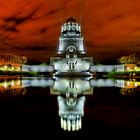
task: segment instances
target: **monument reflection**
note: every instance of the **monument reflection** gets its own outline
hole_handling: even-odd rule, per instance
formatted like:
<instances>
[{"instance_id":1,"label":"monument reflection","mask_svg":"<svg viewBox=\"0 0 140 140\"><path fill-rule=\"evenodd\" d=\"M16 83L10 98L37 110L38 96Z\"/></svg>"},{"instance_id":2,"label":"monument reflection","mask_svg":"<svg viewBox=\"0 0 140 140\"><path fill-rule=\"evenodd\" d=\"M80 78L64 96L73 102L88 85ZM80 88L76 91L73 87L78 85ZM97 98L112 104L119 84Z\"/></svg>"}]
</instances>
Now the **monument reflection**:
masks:
<instances>
[{"instance_id":1,"label":"monument reflection","mask_svg":"<svg viewBox=\"0 0 140 140\"><path fill-rule=\"evenodd\" d=\"M89 79L85 78L84 79L76 78L55 78L55 80L54 84L51 88L51 94L53 94L58 95L57 99L58 103L60 120L61 126L62 129L70 131L74 131L78 130L82 128L82 116L84 116L84 107L86 98L85 95L89 95L93 93L93 88L90 84Z\"/></svg>"},{"instance_id":2,"label":"monument reflection","mask_svg":"<svg viewBox=\"0 0 140 140\"><path fill-rule=\"evenodd\" d=\"M30 89L32 90L35 87L40 87L46 91L49 91L45 89L50 89L50 94L53 95L57 96L58 108L58 114L60 118L60 125L63 130L70 131L77 131L81 129L82 127L82 118L84 115L84 108L86 100L86 96L92 95L93 93L93 88L96 92L97 94L97 89L104 88L104 87L111 88L116 87L119 89L121 96L131 96L136 94L134 93L139 92L139 90L140 82L133 79L134 80L122 80L102 79L94 79L91 77L39 77L19 77L15 79L0 79L0 94L5 94L8 96L22 95L23 96L26 94L31 93L27 90Z\"/></svg>"}]
</instances>

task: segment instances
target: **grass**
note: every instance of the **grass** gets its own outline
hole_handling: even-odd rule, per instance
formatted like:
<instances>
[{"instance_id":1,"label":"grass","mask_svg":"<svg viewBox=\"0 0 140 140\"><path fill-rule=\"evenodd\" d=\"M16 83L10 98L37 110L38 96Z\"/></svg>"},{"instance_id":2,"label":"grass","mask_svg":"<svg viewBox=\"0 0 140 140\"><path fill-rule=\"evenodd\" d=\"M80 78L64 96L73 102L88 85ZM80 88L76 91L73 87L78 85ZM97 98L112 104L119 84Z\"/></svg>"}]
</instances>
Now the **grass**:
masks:
<instances>
[{"instance_id":1,"label":"grass","mask_svg":"<svg viewBox=\"0 0 140 140\"><path fill-rule=\"evenodd\" d=\"M4 75L11 76L17 75L22 76L51 76L52 74L53 73L45 72L29 72L15 71L4 71L0 70L0 76Z\"/></svg>"},{"instance_id":2,"label":"grass","mask_svg":"<svg viewBox=\"0 0 140 140\"><path fill-rule=\"evenodd\" d=\"M37 76L39 74L36 72L28 72L14 71L0 71L0 75L26 75L33 76Z\"/></svg>"},{"instance_id":3,"label":"grass","mask_svg":"<svg viewBox=\"0 0 140 140\"><path fill-rule=\"evenodd\" d=\"M124 78L122 79L127 78L133 78L131 77L136 78L140 78L140 71L127 71L125 72L112 72L108 73L107 77L110 78Z\"/></svg>"}]
</instances>

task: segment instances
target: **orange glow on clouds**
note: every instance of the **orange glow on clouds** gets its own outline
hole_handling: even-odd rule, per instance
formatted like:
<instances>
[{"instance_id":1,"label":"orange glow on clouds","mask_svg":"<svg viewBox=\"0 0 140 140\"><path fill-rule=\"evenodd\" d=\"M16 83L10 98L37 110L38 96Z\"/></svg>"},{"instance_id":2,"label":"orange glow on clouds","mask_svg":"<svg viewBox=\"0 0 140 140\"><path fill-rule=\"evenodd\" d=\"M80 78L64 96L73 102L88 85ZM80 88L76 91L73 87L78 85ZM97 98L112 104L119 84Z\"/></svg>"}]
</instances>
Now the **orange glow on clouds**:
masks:
<instances>
[{"instance_id":1,"label":"orange glow on clouds","mask_svg":"<svg viewBox=\"0 0 140 140\"><path fill-rule=\"evenodd\" d=\"M132 53L140 54L139 50L140 38L140 0L86 0L73 0L69 1L65 0L15 0L0 0L0 46L1 48L0 53L3 54L11 53L26 56L30 58L41 60L48 60L50 56L55 54L57 49L58 39L60 32L60 27L67 17L74 16L77 20L82 25L82 29L85 39L85 43L86 49L89 55L93 56L96 60L111 59L115 59L120 56Z\"/></svg>"}]
</instances>

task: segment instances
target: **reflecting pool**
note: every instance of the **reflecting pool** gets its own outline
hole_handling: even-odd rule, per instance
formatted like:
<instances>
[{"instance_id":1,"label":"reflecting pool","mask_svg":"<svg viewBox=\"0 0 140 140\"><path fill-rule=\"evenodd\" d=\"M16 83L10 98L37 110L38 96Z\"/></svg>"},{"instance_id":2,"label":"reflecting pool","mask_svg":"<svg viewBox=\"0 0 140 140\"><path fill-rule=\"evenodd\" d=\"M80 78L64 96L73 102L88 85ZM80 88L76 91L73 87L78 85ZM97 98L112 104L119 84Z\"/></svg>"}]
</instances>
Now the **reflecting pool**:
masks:
<instances>
[{"instance_id":1,"label":"reflecting pool","mask_svg":"<svg viewBox=\"0 0 140 140\"><path fill-rule=\"evenodd\" d=\"M85 135L107 130L131 131L140 129L140 81L135 79L126 80L120 79L115 80L109 79L96 79L92 77L39 77L20 77L15 77L10 78L0 77L0 113L5 115L7 112L6 122L18 122L21 126L26 124L30 128L39 129L38 125L42 125L45 126L45 132L50 134L51 133L58 133L64 135Z\"/></svg>"}]
</instances>

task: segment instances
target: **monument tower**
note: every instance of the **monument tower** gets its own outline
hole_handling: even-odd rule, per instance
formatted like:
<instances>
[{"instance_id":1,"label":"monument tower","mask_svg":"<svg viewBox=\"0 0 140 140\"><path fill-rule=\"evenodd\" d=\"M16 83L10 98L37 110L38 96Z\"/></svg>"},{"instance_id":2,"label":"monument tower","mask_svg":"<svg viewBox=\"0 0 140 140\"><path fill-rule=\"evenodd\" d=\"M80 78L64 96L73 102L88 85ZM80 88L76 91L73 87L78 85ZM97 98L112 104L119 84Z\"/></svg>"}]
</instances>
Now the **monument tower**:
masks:
<instances>
[{"instance_id":1,"label":"monument tower","mask_svg":"<svg viewBox=\"0 0 140 140\"><path fill-rule=\"evenodd\" d=\"M55 74L53 75L61 76L70 75L74 76L75 75L82 75L80 76L86 75L90 75L89 69L92 64L93 64L93 60L92 57L87 57L86 54L84 47L83 38L80 24L76 22L76 20L72 17L71 17L66 20L66 21L61 27L61 33L59 38L59 42L57 56L51 58L50 64L54 66Z\"/></svg>"}]
</instances>

